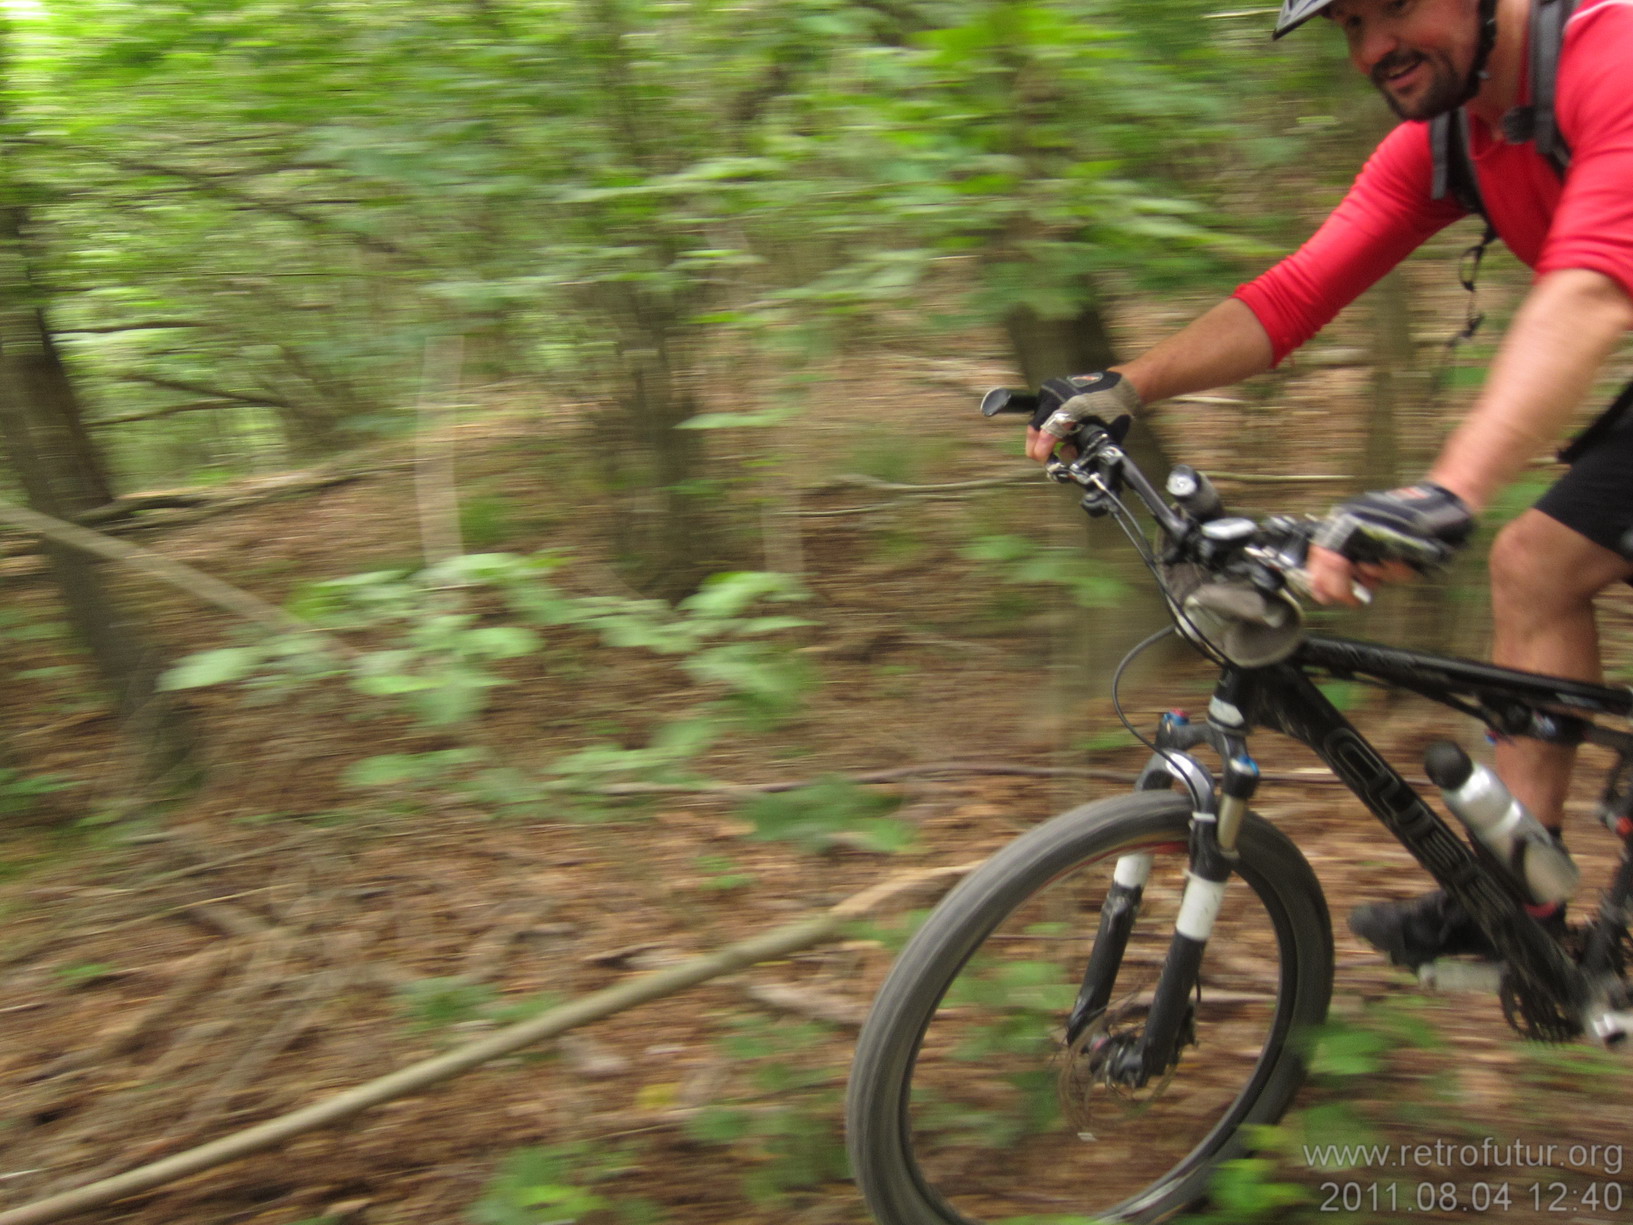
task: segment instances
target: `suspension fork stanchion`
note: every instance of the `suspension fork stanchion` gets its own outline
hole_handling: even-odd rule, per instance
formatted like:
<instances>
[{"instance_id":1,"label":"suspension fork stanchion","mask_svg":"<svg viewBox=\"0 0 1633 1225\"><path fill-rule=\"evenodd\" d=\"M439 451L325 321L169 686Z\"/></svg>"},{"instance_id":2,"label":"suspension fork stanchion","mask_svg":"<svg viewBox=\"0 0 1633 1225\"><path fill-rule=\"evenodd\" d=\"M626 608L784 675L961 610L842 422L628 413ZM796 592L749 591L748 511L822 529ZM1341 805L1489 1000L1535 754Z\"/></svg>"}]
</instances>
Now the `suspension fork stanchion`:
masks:
<instances>
[{"instance_id":1,"label":"suspension fork stanchion","mask_svg":"<svg viewBox=\"0 0 1633 1225\"><path fill-rule=\"evenodd\" d=\"M1193 1017L1191 997L1198 987L1201 961L1223 901L1225 887L1239 857L1234 844L1259 776L1258 767L1241 749L1240 737L1226 736L1227 747L1239 750L1227 758L1217 814L1197 813L1192 826L1191 865L1172 939L1156 989L1139 1051L1141 1082L1165 1072L1176 1060L1187 1023Z\"/></svg>"},{"instance_id":2,"label":"suspension fork stanchion","mask_svg":"<svg viewBox=\"0 0 1633 1225\"><path fill-rule=\"evenodd\" d=\"M1238 837L1260 777L1259 767L1247 753L1245 743L1238 737L1231 737L1231 754L1227 759L1221 793L1218 836L1221 849L1234 860L1236 854Z\"/></svg>"},{"instance_id":3,"label":"suspension fork stanchion","mask_svg":"<svg viewBox=\"0 0 1633 1225\"><path fill-rule=\"evenodd\" d=\"M1066 1023L1067 1046L1075 1045L1086 1027L1103 1012L1110 1000L1122 959L1138 913L1143 891L1153 863L1153 855L1148 851L1120 857L1115 866L1113 883L1102 904L1099 925L1077 997Z\"/></svg>"},{"instance_id":4,"label":"suspension fork stanchion","mask_svg":"<svg viewBox=\"0 0 1633 1225\"><path fill-rule=\"evenodd\" d=\"M1259 769L1246 752L1247 717L1243 710L1250 708L1251 678L1236 669L1228 667L1221 675L1209 704L1206 739L1224 758L1224 771L1216 804L1193 815L1190 853L1191 865L1172 939L1155 992L1142 1039L1131 1055L1133 1066L1113 1070L1132 1083L1143 1084L1172 1067L1194 1021L1193 993L1198 989L1202 957L1223 903L1225 887L1238 859L1236 843L1247 808L1259 780Z\"/></svg>"},{"instance_id":5,"label":"suspension fork stanchion","mask_svg":"<svg viewBox=\"0 0 1633 1225\"><path fill-rule=\"evenodd\" d=\"M1138 852L1120 857L1115 865L1113 881L1102 904L1098 929L1077 996L1066 1022L1067 1045L1074 1045L1091 1022L1103 1013L1110 1001L1153 861L1151 852ZM1212 775L1184 751L1206 741L1207 728L1193 724L1183 715L1173 711L1161 717L1155 743L1158 750L1137 782L1137 790L1168 790L1177 778L1191 794L1193 811L1211 818L1215 791Z\"/></svg>"}]
</instances>

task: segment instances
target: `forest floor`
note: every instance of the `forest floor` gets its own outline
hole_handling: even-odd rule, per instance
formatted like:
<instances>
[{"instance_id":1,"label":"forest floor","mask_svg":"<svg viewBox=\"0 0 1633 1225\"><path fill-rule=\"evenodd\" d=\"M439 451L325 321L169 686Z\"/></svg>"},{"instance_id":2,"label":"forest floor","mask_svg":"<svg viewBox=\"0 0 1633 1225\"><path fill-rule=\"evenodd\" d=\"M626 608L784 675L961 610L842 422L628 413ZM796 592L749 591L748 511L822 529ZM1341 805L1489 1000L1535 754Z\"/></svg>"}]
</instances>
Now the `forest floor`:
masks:
<instances>
[{"instance_id":1,"label":"forest floor","mask_svg":"<svg viewBox=\"0 0 1633 1225\"><path fill-rule=\"evenodd\" d=\"M1069 501L1036 482L915 497L831 481L846 471L924 485L1024 474L1013 433L967 414L971 394L1005 376L997 356L934 364L881 355L823 388L820 418L773 469L804 491L766 534L765 554L797 558L810 594L797 653L820 683L775 727L735 734L698 763L709 778L745 785L916 767L922 771L854 794L887 797L914 839L889 852L851 836L764 841L742 794L675 794L498 816L477 802L407 790L360 793L342 775L359 757L453 745L398 716L372 717L344 688L188 690L205 778L158 811L129 804L137 769L54 638L47 584L30 558L6 562L8 686L0 710L17 770L72 781L0 837L0 1206L16 1206L189 1147L384 1074L525 1014L774 927L894 876L977 859L1066 806L1117 792L1145 755L1117 725L1104 688L1059 657L1145 634L1030 588L1003 587L964 548L977 534L1040 532L1056 542L1077 539ZM639 1008L269 1151L81 1217L121 1225L423 1225L584 1221L860 1225L867 1217L844 1171L839 1107L855 1027L912 916L901 906L849 937ZM1270 779L1256 806L1306 850L1338 919L1337 1058L1280 1135L1281 1158L1261 1173L1264 1220L1342 1211L1351 1219L1633 1220L1633 1079L1623 1063L1582 1047L1541 1047L1515 1038L1489 996L1426 996L1349 936L1340 919L1357 900L1420 893L1427 879L1304 750L1263 736L1254 746ZM317 492L135 537L141 543L277 602L312 580L416 562L419 500L409 464ZM624 594L592 514L582 434L507 403L450 431L463 497L487 507L484 550L567 549L566 580L591 593ZM693 699L671 663L567 634L541 656L514 661L472 735L522 765L583 745L586 727L628 746ZM228 617L128 575L120 583L171 655L241 640ZM1225 406L1185 460L1240 469L1252 439L1320 419L1321 404L1291 398L1273 416ZM1133 671L1121 696L1137 725L1174 706L1205 706L1209 676L1200 662ZM1431 738L1469 732L1440 712L1358 698L1356 716L1408 764ZM1386 1164L1322 1172L1298 1144L1337 1136L1403 1145ZM1572 838L1589 906L1615 848L1591 819L1584 785ZM1333 498L1332 485L1226 486L1227 495L1315 510ZM1285 458L1284 474L1339 472L1354 438L1330 429L1320 450ZM945 411L933 439L885 425L906 395ZM1545 1166L1503 1165L1468 1148L1485 1140L1554 1147ZM1101 779L996 773L996 769L1091 767ZM1304 1204L1274 1213L1277 1182L1303 1187ZM1624 609L1609 630L1619 651L1628 634Z\"/></svg>"}]
</instances>

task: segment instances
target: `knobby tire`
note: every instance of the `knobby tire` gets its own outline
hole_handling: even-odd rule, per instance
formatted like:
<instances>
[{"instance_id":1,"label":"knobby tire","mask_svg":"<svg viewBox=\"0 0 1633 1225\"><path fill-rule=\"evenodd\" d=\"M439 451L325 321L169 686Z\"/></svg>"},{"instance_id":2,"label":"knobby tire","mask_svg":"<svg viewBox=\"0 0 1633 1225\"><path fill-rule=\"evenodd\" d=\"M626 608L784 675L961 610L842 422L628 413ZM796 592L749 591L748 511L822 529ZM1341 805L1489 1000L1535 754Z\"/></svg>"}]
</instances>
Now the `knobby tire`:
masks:
<instances>
[{"instance_id":1,"label":"knobby tire","mask_svg":"<svg viewBox=\"0 0 1633 1225\"><path fill-rule=\"evenodd\" d=\"M1246 1150L1247 1128L1279 1119L1305 1076L1298 1031L1322 1022L1332 990L1333 952L1330 917L1318 881L1297 847L1266 820L1250 813L1239 838L1240 860L1203 964L1193 1037L1170 1074L1134 1092L1097 1083L1086 1042L1066 1050L1064 1024L1097 930L1099 903L1117 858L1134 850L1153 854L1153 870L1111 1003L1096 1030L1097 1038L1137 1031L1169 938L1187 861L1190 805L1174 792L1144 792L1079 807L1039 826L1002 850L949 894L905 948L881 987L859 1040L847 1101L848 1144L857 1182L880 1225L971 1225L1018 1220L1158 1221L1205 1197L1213 1168Z\"/></svg>"}]
</instances>

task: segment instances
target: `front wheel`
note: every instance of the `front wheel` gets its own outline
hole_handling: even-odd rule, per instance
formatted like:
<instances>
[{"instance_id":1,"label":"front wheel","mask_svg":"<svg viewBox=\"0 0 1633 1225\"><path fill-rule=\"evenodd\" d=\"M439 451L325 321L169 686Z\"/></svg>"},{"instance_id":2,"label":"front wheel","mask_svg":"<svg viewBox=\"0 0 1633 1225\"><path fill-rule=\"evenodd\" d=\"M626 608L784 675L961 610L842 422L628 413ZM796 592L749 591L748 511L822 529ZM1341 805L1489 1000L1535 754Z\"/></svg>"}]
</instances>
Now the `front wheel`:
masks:
<instances>
[{"instance_id":1,"label":"front wheel","mask_svg":"<svg viewBox=\"0 0 1633 1225\"><path fill-rule=\"evenodd\" d=\"M1189 803L1173 792L1145 792L1079 807L1036 828L997 854L950 893L906 947L887 977L859 1038L846 1105L852 1169L870 1208L881 1225L968 1225L1018 1220L1158 1221L1204 1196L1212 1167L1244 1150L1244 1127L1276 1121L1304 1078L1294 1031L1323 1021L1333 985L1331 922L1318 882L1299 850L1265 819L1249 814L1239 837L1240 860L1214 927L1175 1062L1136 1088L1107 1073L1109 1054L1137 1041L1170 940L1188 865ZM1100 925L1100 913L1119 863L1150 867L1109 1001L1067 1044L1066 1029Z\"/></svg>"}]
</instances>

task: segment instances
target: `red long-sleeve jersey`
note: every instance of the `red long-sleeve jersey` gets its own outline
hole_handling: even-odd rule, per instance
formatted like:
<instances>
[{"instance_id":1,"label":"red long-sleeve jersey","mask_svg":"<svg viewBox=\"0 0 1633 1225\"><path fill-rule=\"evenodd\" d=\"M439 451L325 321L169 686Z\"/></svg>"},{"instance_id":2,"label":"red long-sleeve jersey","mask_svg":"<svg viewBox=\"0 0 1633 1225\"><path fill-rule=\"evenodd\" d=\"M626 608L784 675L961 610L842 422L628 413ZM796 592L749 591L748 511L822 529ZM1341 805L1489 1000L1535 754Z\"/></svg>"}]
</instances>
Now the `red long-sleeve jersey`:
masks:
<instances>
[{"instance_id":1,"label":"red long-sleeve jersey","mask_svg":"<svg viewBox=\"0 0 1633 1225\"><path fill-rule=\"evenodd\" d=\"M1566 26L1557 74L1555 114L1572 159L1564 183L1531 143L1509 144L1476 119L1469 124L1471 152L1485 209L1505 244L1539 275L1563 269L1590 269L1609 276L1633 298L1633 0L1585 0ZM1432 157L1427 122L1404 122L1381 142L1338 207L1299 250L1235 292L1268 331L1277 363L1313 336L1340 310L1435 232L1466 214L1453 199L1431 199Z\"/></svg>"}]
</instances>

